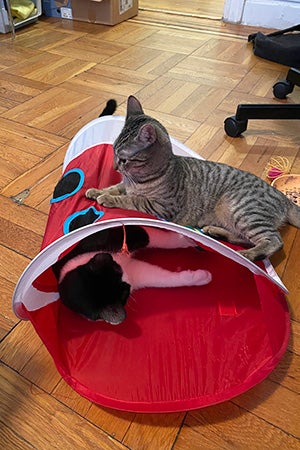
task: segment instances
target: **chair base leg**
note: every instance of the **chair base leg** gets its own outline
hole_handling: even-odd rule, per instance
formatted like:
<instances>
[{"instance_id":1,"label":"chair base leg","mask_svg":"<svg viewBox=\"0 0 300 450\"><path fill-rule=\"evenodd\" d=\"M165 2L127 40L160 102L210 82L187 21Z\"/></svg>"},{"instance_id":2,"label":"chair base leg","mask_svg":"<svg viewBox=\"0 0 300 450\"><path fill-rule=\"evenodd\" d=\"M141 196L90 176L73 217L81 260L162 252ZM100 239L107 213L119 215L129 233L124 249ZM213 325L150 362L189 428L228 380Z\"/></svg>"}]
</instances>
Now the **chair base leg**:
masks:
<instances>
[{"instance_id":1,"label":"chair base leg","mask_svg":"<svg viewBox=\"0 0 300 450\"><path fill-rule=\"evenodd\" d=\"M226 134L232 137L238 137L247 129L248 119L290 119L300 119L300 105L296 104L281 105L259 104L242 104L237 107L236 115L226 118L224 122L224 127Z\"/></svg>"},{"instance_id":2,"label":"chair base leg","mask_svg":"<svg viewBox=\"0 0 300 450\"><path fill-rule=\"evenodd\" d=\"M281 80L274 84L273 88L273 92L274 96L275 97L279 99L285 99L289 93L290 94L293 90L295 85L299 85L300 81L300 71L294 68L290 68L288 72L287 76L285 80Z\"/></svg>"},{"instance_id":3,"label":"chair base leg","mask_svg":"<svg viewBox=\"0 0 300 450\"><path fill-rule=\"evenodd\" d=\"M247 128L248 120L237 120L236 116L233 116L226 118L224 122L224 128L227 135L231 137L237 137L241 135Z\"/></svg>"}]
</instances>

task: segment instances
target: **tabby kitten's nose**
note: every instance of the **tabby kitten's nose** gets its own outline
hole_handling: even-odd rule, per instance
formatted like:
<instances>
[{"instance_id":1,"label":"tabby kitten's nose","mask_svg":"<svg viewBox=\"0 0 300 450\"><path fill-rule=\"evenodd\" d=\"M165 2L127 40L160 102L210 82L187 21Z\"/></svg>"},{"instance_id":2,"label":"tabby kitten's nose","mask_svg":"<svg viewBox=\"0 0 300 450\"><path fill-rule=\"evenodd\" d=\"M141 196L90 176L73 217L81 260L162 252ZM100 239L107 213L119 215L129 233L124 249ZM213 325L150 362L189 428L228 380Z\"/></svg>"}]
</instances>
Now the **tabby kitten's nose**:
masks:
<instances>
[{"instance_id":1,"label":"tabby kitten's nose","mask_svg":"<svg viewBox=\"0 0 300 450\"><path fill-rule=\"evenodd\" d=\"M113 168L116 170L118 170L119 164L119 160L120 159L116 158L114 160Z\"/></svg>"},{"instance_id":2,"label":"tabby kitten's nose","mask_svg":"<svg viewBox=\"0 0 300 450\"><path fill-rule=\"evenodd\" d=\"M125 165L127 161L126 159L117 157L115 160L114 165L114 169L118 170L121 167Z\"/></svg>"}]
</instances>

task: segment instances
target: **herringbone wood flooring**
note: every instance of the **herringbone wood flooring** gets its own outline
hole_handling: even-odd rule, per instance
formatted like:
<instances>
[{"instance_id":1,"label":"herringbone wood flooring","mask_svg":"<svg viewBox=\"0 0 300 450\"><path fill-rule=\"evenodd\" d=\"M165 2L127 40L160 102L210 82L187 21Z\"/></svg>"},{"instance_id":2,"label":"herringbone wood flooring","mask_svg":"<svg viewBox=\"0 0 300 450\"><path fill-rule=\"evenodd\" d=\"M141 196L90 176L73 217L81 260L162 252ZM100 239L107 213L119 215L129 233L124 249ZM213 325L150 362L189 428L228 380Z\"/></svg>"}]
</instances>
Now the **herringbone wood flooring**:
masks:
<instances>
[{"instance_id":1,"label":"herringbone wood flooring","mask_svg":"<svg viewBox=\"0 0 300 450\"><path fill-rule=\"evenodd\" d=\"M291 314L292 334L288 350L279 365L267 379L246 393L223 404L187 413L148 415L118 412L99 407L80 397L61 380L50 357L29 323L18 320L11 311L11 298L15 284L28 263L39 251L53 188L60 175L63 158L70 139L85 124L96 117L108 98L117 98L119 114L124 114L126 97L136 93L148 113L162 121L172 135L206 158L229 163L263 176L266 163L272 155L288 156L294 173L300 173L300 126L296 121L251 121L244 137L235 139L225 136L223 128L223 120L234 113L238 103L278 103L272 96L272 85L278 79L285 77L287 68L255 57L245 38L252 30L245 27L225 25L221 22L177 15L167 17L161 12L141 11L138 17L114 27L110 27L45 18L30 27L18 31L15 43L6 35L0 35L0 202L0 291L1 299L0 322L0 447L4 449L146 449L178 450L197 449L299 449L300 304L299 300L300 278L300 232L289 226L284 231L285 248L271 260L290 291L288 298ZM287 102L300 102L300 91L296 89Z\"/></svg>"}]
</instances>

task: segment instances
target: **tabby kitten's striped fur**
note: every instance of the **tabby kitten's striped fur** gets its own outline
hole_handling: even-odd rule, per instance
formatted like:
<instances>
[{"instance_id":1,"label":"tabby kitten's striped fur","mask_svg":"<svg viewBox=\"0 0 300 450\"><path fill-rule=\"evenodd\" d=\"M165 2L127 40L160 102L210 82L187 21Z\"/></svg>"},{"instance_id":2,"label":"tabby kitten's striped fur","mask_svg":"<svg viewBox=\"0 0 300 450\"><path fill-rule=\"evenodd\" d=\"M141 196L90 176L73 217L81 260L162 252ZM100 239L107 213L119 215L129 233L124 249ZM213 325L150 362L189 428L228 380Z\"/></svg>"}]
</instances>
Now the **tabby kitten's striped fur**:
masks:
<instances>
[{"instance_id":1,"label":"tabby kitten's striped fur","mask_svg":"<svg viewBox=\"0 0 300 450\"><path fill-rule=\"evenodd\" d=\"M137 210L142 211L181 225L199 227L207 234L241 244L251 244L251 248L241 250L240 253L252 261L270 256L282 247L282 240L278 230L283 224L288 223L300 228L300 208L285 197L285 195L256 176L252 174L224 164L187 157L175 156L172 152L171 143L166 129L156 120L144 114L141 104L135 97L129 96L127 106L127 114L124 127L114 144L114 158L115 168L123 175L123 182L102 190L90 189L86 192L87 197L95 200L103 206Z\"/></svg>"}]
</instances>

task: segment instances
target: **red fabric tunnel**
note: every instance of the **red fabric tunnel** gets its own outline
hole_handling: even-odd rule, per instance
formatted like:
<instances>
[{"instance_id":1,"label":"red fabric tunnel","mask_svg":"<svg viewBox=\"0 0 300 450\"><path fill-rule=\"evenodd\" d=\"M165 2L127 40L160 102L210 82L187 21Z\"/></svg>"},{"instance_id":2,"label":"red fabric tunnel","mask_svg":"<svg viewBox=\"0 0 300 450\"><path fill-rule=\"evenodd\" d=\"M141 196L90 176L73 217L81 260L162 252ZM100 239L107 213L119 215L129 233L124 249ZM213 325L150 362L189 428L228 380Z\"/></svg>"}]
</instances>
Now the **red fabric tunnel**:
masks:
<instances>
[{"instance_id":1,"label":"red fabric tunnel","mask_svg":"<svg viewBox=\"0 0 300 450\"><path fill-rule=\"evenodd\" d=\"M83 195L88 187L104 187L118 182L121 176L113 170L112 139L99 138L99 129L116 128L116 134L124 119L111 117L98 119L87 126L73 139L63 173L68 190L58 190L53 199L41 251L21 276L14 294L13 305L15 313L21 318L30 321L51 355L61 376L81 395L103 406L135 412L170 412L200 408L227 400L247 390L262 380L272 371L286 350L289 334L289 314L284 294L285 288L273 274L272 267L248 262L235 251L236 247L218 242L197 231L158 220L145 214L117 209L105 209ZM135 291L127 306L127 318L122 324L114 326L102 321L92 322L66 308L59 299L56 280L51 268L60 256L84 237L102 229L124 225L141 224L149 230L156 227L183 234L193 239L199 248L168 250L144 249L138 257L171 270L204 268L212 272L212 282L205 286L174 288L149 288ZM193 153L174 140L175 151L190 157Z\"/></svg>"}]
</instances>

